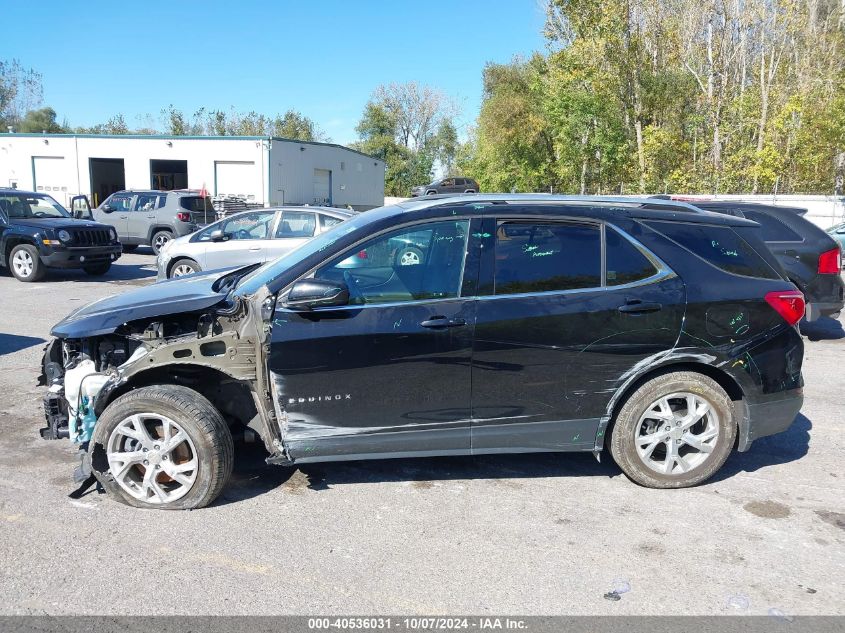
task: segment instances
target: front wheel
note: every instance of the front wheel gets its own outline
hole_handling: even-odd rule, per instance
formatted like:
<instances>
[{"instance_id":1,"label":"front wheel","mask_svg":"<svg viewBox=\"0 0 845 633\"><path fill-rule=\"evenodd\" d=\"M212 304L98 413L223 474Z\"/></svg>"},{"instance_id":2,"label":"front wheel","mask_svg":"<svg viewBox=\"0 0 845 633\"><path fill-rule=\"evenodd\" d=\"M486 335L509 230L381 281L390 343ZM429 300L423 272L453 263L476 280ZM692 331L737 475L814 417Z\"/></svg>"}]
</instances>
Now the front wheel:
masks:
<instances>
[{"instance_id":1,"label":"front wheel","mask_svg":"<svg viewBox=\"0 0 845 633\"><path fill-rule=\"evenodd\" d=\"M218 410L204 397L196 391L178 385L156 385L138 389L122 395L107 407L95 426L90 445L92 471L112 498L135 507L153 509L195 509L209 505L221 492L232 471L233 459L233 442L228 426Z\"/></svg>"},{"instance_id":2,"label":"front wheel","mask_svg":"<svg viewBox=\"0 0 845 633\"><path fill-rule=\"evenodd\" d=\"M110 270L111 266L111 262L102 262L94 265L84 266L83 269L87 274L94 276L98 276L106 274Z\"/></svg>"},{"instance_id":3,"label":"front wheel","mask_svg":"<svg viewBox=\"0 0 845 633\"><path fill-rule=\"evenodd\" d=\"M173 235L170 231L162 230L153 234L151 241L151 247L154 253L157 257L163 246L173 239Z\"/></svg>"},{"instance_id":4,"label":"front wheel","mask_svg":"<svg viewBox=\"0 0 845 633\"><path fill-rule=\"evenodd\" d=\"M35 246L28 244L19 244L11 250L7 264L15 278L24 282L34 282L40 280L46 274L46 268L40 260L38 251Z\"/></svg>"},{"instance_id":5,"label":"front wheel","mask_svg":"<svg viewBox=\"0 0 845 633\"><path fill-rule=\"evenodd\" d=\"M202 271L202 269L198 263L192 259L184 258L186 259L181 259L174 263L170 271L169 277L171 278L180 277Z\"/></svg>"},{"instance_id":6,"label":"front wheel","mask_svg":"<svg viewBox=\"0 0 845 633\"><path fill-rule=\"evenodd\" d=\"M655 488L681 488L697 485L707 480L721 468L732 450L737 432L733 403L722 387L709 377L693 372L680 371L663 374L646 382L631 395L619 411L612 429L610 440L610 451L617 464L630 479L643 486Z\"/></svg>"}]
</instances>

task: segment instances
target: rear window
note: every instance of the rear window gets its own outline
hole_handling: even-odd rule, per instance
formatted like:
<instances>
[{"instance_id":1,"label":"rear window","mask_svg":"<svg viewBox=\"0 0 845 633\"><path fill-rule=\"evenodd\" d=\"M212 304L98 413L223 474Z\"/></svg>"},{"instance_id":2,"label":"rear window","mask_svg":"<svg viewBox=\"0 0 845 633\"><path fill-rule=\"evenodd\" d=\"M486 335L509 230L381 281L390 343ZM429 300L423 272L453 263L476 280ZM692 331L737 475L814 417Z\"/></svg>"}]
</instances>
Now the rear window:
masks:
<instances>
[{"instance_id":1,"label":"rear window","mask_svg":"<svg viewBox=\"0 0 845 633\"><path fill-rule=\"evenodd\" d=\"M734 274L765 279L780 279L778 273L746 242L735 233L730 227L653 221L646 224L717 268Z\"/></svg>"},{"instance_id":2,"label":"rear window","mask_svg":"<svg viewBox=\"0 0 845 633\"><path fill-rule=\"evenodd\" d=\"M601 233L598 227L593 226L557 223L525 223L501 223L497 229L495 253L495 295L542 292L601 287Z\"/></svg>"},{"instance_id":3,"label":"rear window","mask_svg":"<svg viewBox=\"0 0 845 633\"><path fill-rule=\"evenodd\" d=\"M761 227L763 240L768 242L772 241L787 242L799 242L803 241L802 237L774 216L757 211L753 211L742 209L742 215L748 219L757 222Z\"/></svg>"},{"instance_id":4,"label":"rear window","mask_svg":"<svg viewBox=\"0 0 845 633\"><path fill-rule=\"evenodd\" d=\"M182 197L180 200L180 206L188 211L197 212L214 211L210 197Z\"/></svg>"},{"instance_id":5,"label":"rear window","mask_svg":"<svg viewBox=\"0 0 845 633\"><path fill-rule=\"evenodd\" d=\"M606 280L607 286L615 286L643 280L655 275L658 271L648 258L644 255L627 239L611 228L606 227Z\"/></svg>"}]
</instances>

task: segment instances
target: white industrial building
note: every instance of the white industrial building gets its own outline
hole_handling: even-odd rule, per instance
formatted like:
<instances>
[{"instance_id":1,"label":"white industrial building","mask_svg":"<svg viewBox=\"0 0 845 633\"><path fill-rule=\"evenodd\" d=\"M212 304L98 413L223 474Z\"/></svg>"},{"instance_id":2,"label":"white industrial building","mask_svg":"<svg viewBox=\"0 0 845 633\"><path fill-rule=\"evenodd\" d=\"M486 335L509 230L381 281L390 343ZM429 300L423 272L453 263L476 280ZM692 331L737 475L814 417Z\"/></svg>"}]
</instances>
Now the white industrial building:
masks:
<instances>
[{"instance_id":1,"label":"white industrial building","mask_svg":"<svg viewBox=\"0 0 845 633\"><path fill-rule=\"evenodd\" d=\"M229 137L138 135L85 135L0 133L0 186L48 193L65 205L73 195L86 194L94 207L115 191L123 189L206 189L211 196L235 196L267 206L308 204L344 207L350 205L358 211L383 205L385 168L383 161L342 146L328 143L304 142L272 137Z\"/></svg>"}]
</instances>

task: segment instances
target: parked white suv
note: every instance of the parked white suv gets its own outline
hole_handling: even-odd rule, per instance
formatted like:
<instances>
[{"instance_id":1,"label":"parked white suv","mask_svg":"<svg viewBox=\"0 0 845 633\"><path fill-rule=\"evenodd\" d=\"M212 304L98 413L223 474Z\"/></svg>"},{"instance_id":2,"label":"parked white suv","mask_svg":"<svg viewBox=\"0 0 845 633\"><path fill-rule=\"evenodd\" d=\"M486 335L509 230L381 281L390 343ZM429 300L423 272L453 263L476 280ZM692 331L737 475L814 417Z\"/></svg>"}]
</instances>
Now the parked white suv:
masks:
<instances>
[{"instance_id":1,"label":"parked white suv","mask_svg":"<svg viewBox=\"0 0 845 633\"><path fill-rule=\"evenodd\" d=\"M253 210L239 213L213 223L198 232L175 239L164 245L158 255L158 280L181 276L201 271L266 262L280 257L321 233L351 217L355 212L333 208L321 207L283 207Z\"/></svg>"}]
</instances>

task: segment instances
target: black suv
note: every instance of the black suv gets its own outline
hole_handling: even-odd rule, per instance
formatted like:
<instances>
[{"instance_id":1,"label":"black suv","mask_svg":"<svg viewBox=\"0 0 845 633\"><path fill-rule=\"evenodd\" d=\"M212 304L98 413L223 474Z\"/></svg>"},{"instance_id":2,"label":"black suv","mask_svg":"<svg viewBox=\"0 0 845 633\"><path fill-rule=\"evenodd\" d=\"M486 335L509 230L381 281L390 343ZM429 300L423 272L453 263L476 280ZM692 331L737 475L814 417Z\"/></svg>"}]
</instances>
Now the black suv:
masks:
<instances>
[{"instance_id":1,"label":"black suv","mask_svg":"<svg viewBox=\"0 0 845 633\"><path fill-rule=\"evenodd\" d=\"M137 507L194 508L208 504L221 492L233 465L232 431L247 427L260 435L274 465L391 457L549 451L609 451L627 477L647 487L676 488L699 484L715 474L735 447L745 452L757 438L786 430L802 406L802 339L795 326L804 313L803 295L770 262L758 225L742 218L704 212L684 204L636 199L559 197L544 195L477 195L407 202L357 215L273 262L165 281L81 308L56 325L44 358L46 437L69 437L83 446L83 463L114 498ZM408 240L424 244L417 264L363 254L383 252Z\"/></svg>"},{"instance_id":2,"label":"black suv","mask_svg":"<svg viewBox=\"0 0 845 633\"><path fill-rule=\"evenodd\" d=\"M73 218L64 207L48 195L11 189L0 190L0 266L8 267L18 280L26 282L37 281L45 275L47 268L81 268L90 275L103 275L109 270L112 263L120 257L122 250L114 229L105 225ZM80 197L86 208L88 201Z\"/></svg>"},{"instance_id":3,"label":"black suv","mask_svg":"<svg viewBox=\"0 0 845 633\"><path fill-rule=\"evenodd\" d=\"M747 218L760 224L762 237L785 271L786 277L802 291L807 302L806 319L811 322L822 316L838 317L845 303L845 289L841 275L841 251L836 241L822 229L802 217L807 209L734 201L689 201L695 206L704 210Z\"/></svg>"},{"instance_id":4,"label":"black suv","mask_svg":"<svg viewBox=\"0 0 845 633\"><path fill-rule=\"evenodd\" d=\"M415 197L427 195L466 193L476 193L480 190L477 182L471 178L457 177L449 177L436 180L426 185L422 185L416 186L411 189L411 197Z\"/></svg>"}]
</instances>

